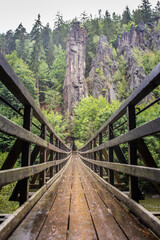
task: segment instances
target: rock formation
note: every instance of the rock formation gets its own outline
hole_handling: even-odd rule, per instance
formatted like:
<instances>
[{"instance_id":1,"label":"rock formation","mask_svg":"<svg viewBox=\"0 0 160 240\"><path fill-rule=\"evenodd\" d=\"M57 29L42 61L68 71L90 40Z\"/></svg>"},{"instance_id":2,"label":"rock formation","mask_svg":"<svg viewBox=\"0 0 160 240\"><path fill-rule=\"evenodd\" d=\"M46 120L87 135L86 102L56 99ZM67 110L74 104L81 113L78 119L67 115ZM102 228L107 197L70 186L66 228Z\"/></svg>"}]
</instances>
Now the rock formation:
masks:
<instances>
[{"instance_id":1,"label":"rock formation","mask_svg":"<svg viewBox=\"0 0 160 240\"><path fill-rule=\"evenodd\" d=\"M109 46L106 36L100 36L99 42L96 50L96 54L94 59L92 63L91 70L88 79L89 92L93 95L93 97L99 98L100 95L104 95L109 102L112 98L113 99L117 98L117 92L115 84L111 81L114 73L117 69L116 61L115 60L112 53L112 49Z\"/></svg>"},{"instance_id":2,"label":"rock formation","mask_svg":"<svg viewBox=\"0 0 160 240\"><path fill-rule=\"evenodd\" d=\"M130 47L126 45L119 49L119 54L124 56L124 58L126 62L126 78L128 86L128 91L131 92L137 88L138 86L145 77L146 76L143 68L138 66L136 62L135 58L132 52Z\"/></svg>"},{"instance_id":3,"label":"rock formation","mask_svg":"<svg viewBox=\"0 0 160 240\"><path fill-rule=\"evenodd\" d=\"M153 50L155 47L156 51L160 49L159 32L157 27L156 24L151 23L145 24L142 22L140 22L136 29L132 24L130 32L126 32L126 30L122 35L121 40L119 36L117 38L117 46L118 48L127 45L131 47L136 47L144 49L147 48Z\"/></svg>"},{"instance_id":4,"label":"rock formation","mask_svg":"<svg viewBox=\"0 0 160 240\"><path fill-rule=\"evenodd\" d=\"M86 52L86 45L87 33L85 29L81 27L79 22L76 22L72 28L70 32L70 34L67 45L66 52L66 63L67 65L66 69L66 73L63 87L64 93L63 91L64 101L64 110L66 111L68 110L71 115L76 104L78 102L83 98L88 96L88 91L86 82L85 77L85 70L86 64L85 60Z\"/></svg>"}]
</instances>

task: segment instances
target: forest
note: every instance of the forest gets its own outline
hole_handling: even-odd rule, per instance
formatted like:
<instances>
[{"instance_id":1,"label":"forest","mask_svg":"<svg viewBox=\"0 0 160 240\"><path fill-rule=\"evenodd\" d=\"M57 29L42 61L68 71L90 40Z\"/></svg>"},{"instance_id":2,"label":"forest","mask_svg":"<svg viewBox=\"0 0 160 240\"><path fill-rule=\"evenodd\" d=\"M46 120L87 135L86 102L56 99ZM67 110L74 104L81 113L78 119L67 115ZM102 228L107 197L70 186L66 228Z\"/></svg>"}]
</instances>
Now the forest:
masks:
<instances>
[{"instance_id":1,"label":"forest","mask_svg":"<svg viewBox=\"0 0 160 240\"><path fill-rule=\"evenodd\" d=\"M8 62L25 85L36 102L40 107L46 117L52 125L55 130L64 140L69 136L73 134L75 138L78 147L82 146L93 134L112 114L121 104L127 97L131 93L126 91L127 82L126 67L126 62L124 56L119 55L117 44L117 37L121 38L124 32L130 32L132 26L136 28L141 21L145 24L146 31L150 34L148 27L151 23L154 28L155 33L160 32L160 1L157 1L156 6L152 6L148 0L142 0L139 6L131 12L128 6L126 6L121 16L113 12L112 14L107 10L103 9L99 9L95 17L84 12L78 17L69 21L64 21L62 14L59 11L54 22L54 28L51 29L49 23L45 26L42 25L40 13L35 20L31 32L27 33L25 27L21 22L15 30L9 30L5 33L0 33L0 52L5 55ZM66 46L70 30L73 24L78 21L86 29L87 33L86 62L86 68L85 77L88 78L92 62L96 53L96 48L101 35L107 36L109 45L118 64L118 69L115 73L113 79L117 83L118 93L118 98L110 103L106 99L103 94L97 99L90 94L88 98L84 98L77 105L74 110L74 118L71 120L68 113L62 111L63 105L63 82L65 77L66 67ZM143 68L146 75L155 67L160 60L160 48L158 49L152 44L149 48L145 47L141 48L132 47L132 52L136 60L138 66ZM0 100L0 113L15 122L21 123L22 119L17 113L11 110ZM21 109L21 105L7 90L3 85L0 85L0 96L10 102L14 108ZM4 153L9 151L12 142L11 138L7 137L0 138L1 151ZM146 112L137 120L138 124L142 124L146 118L153 118L150 114ZM156 89L150 101L160 96L160 90ZM153 143L157 150L156 153L158 157L159 153L157 140L153 138ZM158 109L154 114L159 117L160 109L158 103L156 107ZM142 103L142 107L147 103ZM66 134L66 128L68 131Z\"/></svg>"}]
</instances>

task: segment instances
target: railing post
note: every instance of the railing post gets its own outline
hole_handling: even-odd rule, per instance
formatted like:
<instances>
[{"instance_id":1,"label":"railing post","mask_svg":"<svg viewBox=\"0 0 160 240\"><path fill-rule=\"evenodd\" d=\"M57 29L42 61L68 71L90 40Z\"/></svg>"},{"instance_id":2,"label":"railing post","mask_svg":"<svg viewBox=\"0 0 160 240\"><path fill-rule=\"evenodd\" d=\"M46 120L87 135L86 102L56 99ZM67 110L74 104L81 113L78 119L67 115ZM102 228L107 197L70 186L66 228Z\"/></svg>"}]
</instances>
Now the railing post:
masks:
<instances>
[{"instance_id":1,"label":"railing post","mask_svg":"<svg viewBox=\"0 0 160 240\"><path fill-rule=\"evenodd\" d=\"M109 169L108 170L108 182L113 185L114 185L114 171ZM109 150L108 159L109 162L113 162L113 147L111 147L107 150ZM108 140L111 140L112 138L112 128L113 128L112 124L109 124L108 127Z\"/></svg>"},{"instance_id":2,"label":"railing post","mask_svg":"<svg viewBox=\"0 0 160 240\"><path fill-rule=\"evenodd\" d=\"M99 145L103 144L102 143L102 133L103 132L99 133ZM100 150L99 153L99 160L102 161L103 161L102 154L102 150ZM104 178L103 177L103 167L98 168L100 169L100 177Z\"/></svg>"},{"instance_id":3,"label":"railing post","mask_svg":"<svg viewBox=\"0 0 160 240\"><path fill-rule=\"evenodd\" d=\"M56 147L59 147L59 141L56 137L56 145L55 143ZM56 161L59 160L59 154L60 153L56 152ZM58 173L59 169L59 165L56 165L56 173Z\"/></svg>"},{"instance_id":4,"label":"railing post","mask_svg":"<svg viewBox=\"0 0 160 240\"><path fill-rule=\"evenodd\" d=\"M94 163L94 172L97 172L97 167ZM94 140L94 147L98 146L96 144L96 137ZM96 160L96 150L94 153L94 160Z\"/></svg>"},{"instance_id":5,"label":"railing post","mask_svg":"<svg viewBox=\"0 0 160 240\"><path fill-rule=\"evenodd\" d=\"M21 179L19 188L20 190L20 205L21 205L26 201L28 200L29 196L29 178L26 178L22 180ZM22 167L31 165L30 164L30 160L31 148L30 150L31 144L27 142L23 142L22 147L22 158L21 165ZM25 106L24 111L23 127L29 131L31 131L32 123L32 117L33 109L29 106Z\"/></svg>"},{"instance_id":6,"label":"railing post","mask_svg":"<svg viewBox=\"0 0 160 240\"><path fill-rule=\"evenodd\" d=\"M41 187L45 184L46 180L46 170L42 171L39 175L39 187ZM46 162L46 149L41 147L40 150L40 163L42 163ZM45 141L46 139L47 126L44 124L42 124L42 137Z\"/></svg>"},{"instance_id":7,"label":"railing post","mask_svg":"<svg viewBox=\"0 0 160 240\"><path fill-rule=\"evenodd\" d=\"M139 195L138 182L138 178L133 176L129 176L129 185L130 197L134 200L138 202L139 200ZM132 141L128 142L128 163L132 165L137 165L137 144L135 139L134 141ZM136 128L136 120L135 111L135 107L131 105L130 104L127 108L128 126L128 131L132 130L132 129Z\"/></svg>"},{"instance_id":8,"label":"railing post","mask_svg":"<svg viewBox=\"0 0 160 240\"><path fill-rule=\"evenodd\" d=\"M54 136L52 132L50 135L50 143L53 144L54 142ZM50 154L50 161L53 161L54 153L51 149ZM54 177L53 176L53 167L51 167L50 170L50 178Z\"/></svg>"}]
</instances>

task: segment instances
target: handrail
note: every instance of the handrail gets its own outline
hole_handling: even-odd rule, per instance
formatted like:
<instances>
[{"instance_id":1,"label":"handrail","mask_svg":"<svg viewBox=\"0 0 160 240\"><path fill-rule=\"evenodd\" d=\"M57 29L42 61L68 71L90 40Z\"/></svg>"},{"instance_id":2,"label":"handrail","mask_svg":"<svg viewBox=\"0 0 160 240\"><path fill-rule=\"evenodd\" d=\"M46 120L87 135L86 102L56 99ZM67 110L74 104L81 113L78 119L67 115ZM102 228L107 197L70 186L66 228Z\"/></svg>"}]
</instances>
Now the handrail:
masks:
<instances>
[{"instance_id":1,"label":"handrail","mask_svg":"<svg viewBox=\"0 0 160 240\"><path fill-rule=\"evenodd\" d=\"M57 174L70 158L71 154L71 150L58 135L54 130L42 113L40 109L35 102L31 96L27 89L21 81L17 76L4 57L0 52L0 80L24 107L23 122L23 127L19 125L8 119L0 114L0 132L16 138L16 140L2 167L3 170L0 171L0 188L5 185L13 182L18 181L14 190L11 197L12 199L17 200L19 197L20 204L24 203L28 200L29 196L29 187L34 185L35 181L39 178L39 188L41 188L45 185L48 180L48 178L52 179L54 174ZM41 124L41 131L40 136L38 136L32 132L32 121L33 115ZM10 169L14 167L14 166L21 153L21 168L17 169ZM32 175L31 184L30 186L29 179ZM51 139L47 142L47 136ZM31 143L33 147L31 153ZM10 104L7 105L12 108ZM47 133L48 130L49 135Z\"/></svg>"},{"instance_id":2,"label":"handrail","mask_svg":"<svg viewBox=\"0 0 160 240\"><path fill-rule=\"evenodd\" d=\"M0 171L0 187L1 187L14 182L17 181L18 181L27 177L29 177L41 172L51 167L56 166L67 161L70 157L70 154L69 156L60 160L47 162L44 163L31 166L19 168L10 169L8 170L4 170Z\"/></svg>"}]
</instances>

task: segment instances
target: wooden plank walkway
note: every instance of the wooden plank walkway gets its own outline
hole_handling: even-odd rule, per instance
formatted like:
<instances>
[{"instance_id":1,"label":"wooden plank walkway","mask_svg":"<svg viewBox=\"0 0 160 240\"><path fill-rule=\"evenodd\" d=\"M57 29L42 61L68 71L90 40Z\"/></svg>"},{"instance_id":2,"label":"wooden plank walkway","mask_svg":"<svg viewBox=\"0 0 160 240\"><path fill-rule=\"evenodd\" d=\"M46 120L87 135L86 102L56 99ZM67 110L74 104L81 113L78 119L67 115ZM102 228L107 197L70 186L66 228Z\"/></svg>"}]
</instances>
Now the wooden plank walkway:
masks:
<instances>
[{"instance_id":1,"label":"wooden plank walkway","mask_svg":"<svg viewBox=\"0 0 160 240\"><path fill-rule=\"evenodd\" d=\"M77 154L73 154L72 158L66 170L59 179L57 179L53 185L49 189L26 217L9 238L9 240L45 240L62 239L77 240L82 239L86 240L90 239L94 240L98 239L111 240L124 240L128 239L137 240L152 240L157 239L133 216L105 189L104 189L88 171L80 161Z\"/></svg>"}]
</instances>

